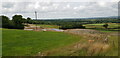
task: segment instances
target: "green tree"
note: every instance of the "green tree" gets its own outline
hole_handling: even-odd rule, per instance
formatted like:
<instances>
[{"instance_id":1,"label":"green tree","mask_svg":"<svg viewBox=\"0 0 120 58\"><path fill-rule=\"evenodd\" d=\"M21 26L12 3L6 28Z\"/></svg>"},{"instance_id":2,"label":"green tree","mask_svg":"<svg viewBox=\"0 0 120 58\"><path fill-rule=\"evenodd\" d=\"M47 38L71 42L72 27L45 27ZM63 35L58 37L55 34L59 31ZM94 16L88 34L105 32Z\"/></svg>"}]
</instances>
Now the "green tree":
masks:
<instances>
[{"instance_id":1,"label":"green tree","mask_svg":"<svg viewBox=\"0 0 120 58\"><path fill-rule=\"evenodd\" d=\"M22 23L26 23L28 21L24 18L22 18Z\"/></svg>"},{"instance_id":2,"label":"green tree","mask_svg":"<svg viewBox=\"0 0 120 58\"><path fill-rule=\"evenodd\" d=\"M9 23L10 21L8 17L6 16L1 16L2 20L2 27L4 28L8 28L9 27Z\"/></svg>"},{"instance_id":3,"label":"green tree","mask_svg":"<svg viewBox=\"0 0 120 58\"><path fill-rule=\"evenodd\" d=\"M32 20L29 16L27 19L27 23L29 24L32 23Z\"/></svg>"},{"instance_id":4,"label":"green tree","mask_svg":"<svg viewBox=\"0 0 120 58\"><path fill-rule=\"evenodd\" d=\"M23 20L22 15L15 15L12 17L12 21L16 24L22 24L23 22Z\"/></svg>"},{"instance_id":5,"label":"green tree","mask_svg":"<svg viewBox=\"0 0 120 58\"><path fill-rule=\"evenodd\" d=\"M21 23L24 23L24 20L26 19L22 18L22 15L14 15L12 18L12 20L15 24L14 28L17 29L24 29L24 25Z\"/></svg>"},{"instance_id":6,"label":"green tree","mask_svg":"<svg viewBox=\"0 0 120 58\"><path fill-rule=\"evenodd\" d=\"M0 17L2 20L2 28L11 28L9 29L14 28L14 23L10 20L9 19L7 16L0 16Z\"/></svg>"},{"instance_id":7,"label":"green tree","mask_svg":"<svg viewBox=\"0 0 120 58\"><path fill-rule=\"evenodd\" d=\"M107 23L102 26L107 29L109 25Z\"/></svg>"}]
</instances>

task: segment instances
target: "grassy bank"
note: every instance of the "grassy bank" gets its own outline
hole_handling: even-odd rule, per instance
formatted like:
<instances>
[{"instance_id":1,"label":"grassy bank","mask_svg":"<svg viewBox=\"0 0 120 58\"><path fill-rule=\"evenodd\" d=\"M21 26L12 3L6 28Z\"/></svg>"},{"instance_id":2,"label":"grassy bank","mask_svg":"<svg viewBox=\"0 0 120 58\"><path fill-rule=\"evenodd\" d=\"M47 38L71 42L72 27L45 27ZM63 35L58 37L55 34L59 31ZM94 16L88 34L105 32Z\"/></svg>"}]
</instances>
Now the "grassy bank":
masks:
<instances>
[{"instance_id":1,"label":"grassy bank","mask_svg":"<svg viewBox=\"0 0 120 58\"><path fill-rule=\"evenodd\" d=\"M39 52L46 51L48 50L57 48L65 46L71 44L80 40L80 37L76 36L72 36L71 34L68 34L60 32L44 32L28 31L18 30L12 29L14 30L6 29L1 30L3 31L3 34L2 43L3 41L2 45L3 43L2 49L3 47L3 56L30 56L35 55Z\"/></svg>"}]
</instances>

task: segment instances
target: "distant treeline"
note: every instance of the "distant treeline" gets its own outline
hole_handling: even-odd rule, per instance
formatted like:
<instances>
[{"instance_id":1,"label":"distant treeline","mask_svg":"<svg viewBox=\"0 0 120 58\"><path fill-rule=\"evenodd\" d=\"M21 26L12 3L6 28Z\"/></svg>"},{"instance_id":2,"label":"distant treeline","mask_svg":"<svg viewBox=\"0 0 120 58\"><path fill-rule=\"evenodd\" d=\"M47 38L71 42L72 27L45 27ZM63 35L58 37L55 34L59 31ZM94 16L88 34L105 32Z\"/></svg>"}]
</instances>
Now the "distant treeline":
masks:
<instances>
[{"instance_id":1,"label":"distant treeline","mask_svg":"<svg viewBox=\"0 0 120 58\"><path fill-rule=\"evenodd\" d=\"M85 24L91 24L104 23L120 23L120 19L115 19L111 18L113 19L107 18L109 19L67 19L53 20L33 20L35 21L39 24L44 24L55 25L62 26L59 28L64 29L69 29L74 28L72 29L77 28L84 28L86 27L82 25Z\"/></svg>"},{"instance_id":2,"label":"distant treeline","mask_svg":"<svg viewBox=\"0 0 120 58\"><path fill-rule=\"evenodd\" d=\"M56 25L60 26L60 29L71 29L80 28L84 28L86 27L82 25L84 24L89 24L104 23L120 23L120 19L114 18L102 18L92 19L94 18L90 19L73 19L75 18L71 19L64 19L50 20L34 20L28 17L29 18L23 18L22 15L14 15L11 20L6 16L0 16L2 19L2 26L3 28L18 29L23 29L26 23L27 24L43 24L52 25Z\"/></svg>"},{"instance_id":3,"label":"distant treeline","mask_svg":"<svg viewBox=\"0 0 120 58\"><path fill-rule=\"evenodd\" d=\"M87 24L91 24L102 23L120 23L120 19L113 19L107 18L109 19L68 19L54 20L37 20L37 21L41 21L38 23L43 24L47 24L45 23L51 24L58 23L56 24L60 23L65 22L63 23L67 22L65 23L69 22L70 24L70 22L75 23ZM35 21L36 21L36 20L35 20Z\"/></svg>"}]
</instances>

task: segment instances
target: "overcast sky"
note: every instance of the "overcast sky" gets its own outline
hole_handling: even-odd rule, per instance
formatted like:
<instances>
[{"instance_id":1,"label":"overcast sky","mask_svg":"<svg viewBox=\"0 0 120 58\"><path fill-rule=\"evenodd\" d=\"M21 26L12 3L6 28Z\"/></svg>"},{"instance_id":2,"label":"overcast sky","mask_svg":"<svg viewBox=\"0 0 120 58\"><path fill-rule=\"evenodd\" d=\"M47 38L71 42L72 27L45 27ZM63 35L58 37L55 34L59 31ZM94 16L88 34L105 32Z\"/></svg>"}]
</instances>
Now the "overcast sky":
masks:
<instances>
[{"instance_id":1,"label":"overcast sky","mask_svg":"<svg viewBox=\"0 0 120 58\"><path fill-rule=\"evenodd\" d=\"M5 0L0 3L1 4L0 11L2 11L2 13L0 15L5 15L11 18L12 16L16 14L20 14L24 16L22 17L26 17L24 18L29 17L33 18L35 17L34 15L34 11L37 11L38 15L38 18L42 19L53 18L76 18L91 17L100 17L113 16L117 16L118 14L118 2L119 0L93 0L92 1L88 0L83 0L85 1L79 0L26 0L28 1L24 0Z\"/></svg>"}]
</instances>

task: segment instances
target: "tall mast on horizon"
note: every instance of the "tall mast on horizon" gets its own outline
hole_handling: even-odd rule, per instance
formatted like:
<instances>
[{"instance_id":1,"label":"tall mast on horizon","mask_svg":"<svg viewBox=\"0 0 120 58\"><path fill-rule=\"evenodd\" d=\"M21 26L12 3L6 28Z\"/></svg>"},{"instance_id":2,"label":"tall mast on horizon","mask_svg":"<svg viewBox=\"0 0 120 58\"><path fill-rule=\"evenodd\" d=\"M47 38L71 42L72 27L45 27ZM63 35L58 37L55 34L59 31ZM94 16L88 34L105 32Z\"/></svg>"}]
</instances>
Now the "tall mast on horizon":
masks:
<instances>
[{"instance_id":1,"label":"tall mast on horizon","mask_svg":"<svg viewBox=\"0 0 120 58\"><path fill-rule=\"evenodd\" d=\"M37 22L37 12L35 10L35 18ZM37 29L37 23L36 25L36 31Z\"/></svg>"}]
</instances>

